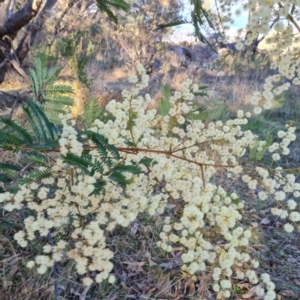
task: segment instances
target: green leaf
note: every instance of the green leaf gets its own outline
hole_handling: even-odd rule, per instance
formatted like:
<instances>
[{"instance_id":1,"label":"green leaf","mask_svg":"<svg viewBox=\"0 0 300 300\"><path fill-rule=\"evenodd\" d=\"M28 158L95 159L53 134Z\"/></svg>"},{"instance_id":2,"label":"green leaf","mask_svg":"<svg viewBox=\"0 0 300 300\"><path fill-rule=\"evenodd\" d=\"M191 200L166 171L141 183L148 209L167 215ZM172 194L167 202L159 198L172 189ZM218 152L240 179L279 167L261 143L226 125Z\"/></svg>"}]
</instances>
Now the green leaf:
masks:
<instances>
[{"instance_id":1,"label":"green leaf","mask_svg":"<svg viewBox=\"0 0 300 300\"><path fill-rule=\"evenodd\" d=\"M109 5L115 9L120 10L124 10L122 11L128 12L130 8L130 7L125 1L121 0L106 0L108 5ZM101 1L101 0L99 0L97 1ZM105 1L105 0L102 0L103 1Z\"/></svg>"},{"instance_id":2,"label":"green leaf","mask_svg":"<svg viewBox=\"0 0 300 300\"><path fill-rule=\"evenodd\" d=\"M91 163L86 156L84 157L80 157L72 153L68 153L67 155L63 156L62 157L64 162L68 163L68 164L76 167L80 169L85 173L89 175L91 175L91 172L88 170L89 166Z\"/></svg>"},{"instance_id":3,"label":"green leaf","mask_svg":"<svg viewBox=\"0 0 300 300\"><path fill-rule=\"evenodd\" d=\"M11 145L18 146L22 145L23 143L23 142L19 137L14 135L7 132L1 132L0 140L0 144L1 142L3 148L6 147L10 147Z\"/></svg>"},{"instance_id":4,"label":"green leaf","mask_svg":"<svg viewBox=\"0 0 300 300\"><path fill-rule=\"evenodd\" d=\"M135 148L136 146L136 144L131 141L127 139L126 139L125 143L130 147Z\"/></svg>"},{"instance_id":5,"label":"green leaf","mask_svg":"<svg viewBox=\"0 0 300 300\"><path fill-rule=\"evenodd\" d=\"M53 68L49 69L48 70L48 71L46 75L47 75L45 80L45 84L46 82L48 86L49 86L53 85L56 81L60 72L62 69L62 67L58 66L54 66Z\"/></svg>"},{"instance_id":6,"label":"green leaf","mask_svg":"<svg viewBox=\"0 0 300 300\"><path fill-rule=\"evenodd\" d=\"M138 163L141 164L142 164L146 166L147 167L148 167L158 164L158 162L153 159L149 158L144 158Z\"/></svg>"},{"instance_id":7,"label":"green leaf","mask_svg":"<svg viewBox=\"0 0 300 300\"><path fill-rule=\"evenodd\" d=\"M163 29L165 28L177 26L185 24L190 24L190 22L184 19L179 19L181 20L177 20L164 24L159 24L157 25L157 29Z\"/></svg>"},{"instance_id":8,"label":"green leaf","mask_svg":"<svg viewBox=\"0 0 300 300\"><path fill-rule=\"evenodd\" d=\"M188 113L190 114L186 114L185 117L187 120L192 121L200 120L201 121L207 120L209 117L210 116L206 113Z\"/></svg>"},{"instance_id":9,"label":"green leaf","mask_svg":"<svg viewBox=\"0 0 300 300\"><path fill-rule=\"evenodd\" d=\"M45 91L47 95L66 95L74 94L74 90L70 85L56 84L50 84L52 85L48 85L45 87Z\"/></svg>"},{"instance_id":10,"label":"green leaf","mask_svg":"<svg viewBox=\"0 0 300 300\"><path fill-rule=\"evenodd\" d=\"M92 98L91 100L87 102L84 106L84 115L81 119L86 130L92 126L93 122L97 119L98 119L102 118L103 114L103 111L99 106L97 98Z\"/></svg>"},{"instance_id":11,"label":"green leaf","mask_svg":"<svg viewBox=\"0 0 300 300\"><path fill-rule=\"evenodd\" d=\"M18 134L26 141L30 144L33 142L30 134L23 128L10 119L0 118L0 122L4 123L7 126L15 133Z\"/></svg>"},{"instance_id":12,"label":"green leaf","mask_svg":"<svg viewBox=\"0 0 300 300\"><path fill-rule=\"evenodd\" d=\"M64 106L73 106L74 104L74 99L67 96L55 96L49 95L47 94L43 99L44 101L50 103L48 104L56 105L58 104L63 107ZM55 110L55 106L53 106L53 110ZM65 111L64 112L65 114Z\"/></svg>"},{"instance_id":13,"label":"green leaf","mask_svg":"<svg viewBox=\"0 0 300 300\"><path fill-rule=\"evenodd\" d=\"M37 99L39 92L40 88L39 90L39 82L36 74L34 70L30 68L29 71L29 75L31 76L29 76L31 84L31 89L33 93L34 99L34 100L38 100Z\"/></svg>"},{"instance_id":14,"label":"green leaf","mask_svg":"<svg viewBox=\"0 0 300 300\"><path fill-rule=\"evenodd\" d=\"M105 190L106 181L98 179L94 185L95 186L94 191L88 196L97 195L98 195Z\"/></svg>"},{"instance_id":15,"label":"green leaf","mask_svg":"<svg viewBox=\"0 0 300 300\"><path fill-rule=\"evenodd\" d=\"M113 171L109 176L110 179L123 186L125 186L129 182L123 174L117 171Z\"/></svg>"},{"instance_id":16,"label":"green leaf","mask_svg":"<svg viewBox=\"0 0 300 300\"><path fill-rule=\"evenodd\" d=\"M28 184L34 182L35 182L42 179L51 177L52 173L51 174L51 169L46 169L46 170L39 171L41 170L31 172L30 174L22 178L19 182L19 184L23 185L24 184Z\"/></svg>"},{"instance_id":17,"label":"green leaf","mask_svg":"<svg viewBox=\"0 0 300 300\"><path fill-rule=\"evenodd\" d=\"M119 152L115 146L108 143L108 139L100 134L95 132L89 131L89 130L85 132L85 133L90 140L94 143L98 151L101 156L106 157L110 154L114 159L119 160L120 158Z\"/></svg>"},{"instance_id":18,"label":"green leaf","mask_svg":"<svg viewBox=\"0 0 300 300\"><path fill-rule=\"evenodd\" d=\"M23 106L23 109L27 115L32 128L36 134L39 141L43 139L44 141L48 142L55 139L55 135L57 132L55 125L51 122L49 120L43 111L42 108L32 101L31 100L27 100L27 102L25 106Z\"/></svg>"},{"instance_id":19,"label":"green leaf","mask_svg":"<svg viewBox=\"0 0 300 300\"><path fill-rule=\"evenodd\" d=\"M163 84L162 91L163 97L160 102L159 105L158 110L160 115L164 117L164 116L168 115L170 108L170 100L169 102L171 95L171 90L169 85L165 84L164 86Z\"/></svg>"},{"instance_id":20,"label":"green leaf","mask_svg":"<svg viewBox=\"0 0 300 300\"><path fill-rule=\"evenodd\" d=\"M21 170L21 167L11 164L7 163L0 163L0 169L5 170L14 170L18 171Z\"/></svg>"},{"instance_id":21,"label":"green leaf","mask_svg":"<svg viewBox=\"0 0 300 300\"><path fill-rule=\"evenodd\" d=\"M197 103L193 103L192 106L196 108L192 110L192 111L184 115L184 116L186 119L191 121L196 120L202 120L200 121L207 120L209 118L209 114L206 112L206 108L201 105L200 105Z\"/></svg>"},{"instance_id":22,"label":"green leaf","mask_svg":"<svg viewBox=\"0 0 300 300\"><path fill-rule=\"evenodd\" d=\"M102 12L106 13L111 20L115 23L118 23L118 19L117 18L113 13L110 8L118 10L122 10L126 12L129 11L129 5L123 0L96 0L98 7Z\"/></svg>"},{"instance_id":23,"label":"green leaf","mask_svg":"<svg viewBox=\"0 0 300 300\"><path fill-rule=\"evenodd\" d=\"M11 176L10 178L7 174L1 173L0 174L0 181L4 183L8 183L12 181ZM0 188L1 190L1 185Z\"/></svg>"},{"instance_id":24,"label":"green leaf","mask_svg":"<svg viewBox=\"0 0 300 300\"><path fill-rule=\"evenodd\" d=\"M33 154L35 155L31 155L27 156L28 163L29 162L31 162L37 165L45 167L48 167L48 163L46 159L43 155L39 155L38 153Z\"/></svg>"},{"instance_id":25,"label":"green leaf","mask_svg":"<svg viewBox=\"0 0 300 300\"><path fill-rule=\"evenodd\" d=\"M115 171L122 172L128 172L134 174L141 174L142 172L141 168L139 166L133 165L119 165L115 166L113 170Z\"/></svg>"}]
</instances>

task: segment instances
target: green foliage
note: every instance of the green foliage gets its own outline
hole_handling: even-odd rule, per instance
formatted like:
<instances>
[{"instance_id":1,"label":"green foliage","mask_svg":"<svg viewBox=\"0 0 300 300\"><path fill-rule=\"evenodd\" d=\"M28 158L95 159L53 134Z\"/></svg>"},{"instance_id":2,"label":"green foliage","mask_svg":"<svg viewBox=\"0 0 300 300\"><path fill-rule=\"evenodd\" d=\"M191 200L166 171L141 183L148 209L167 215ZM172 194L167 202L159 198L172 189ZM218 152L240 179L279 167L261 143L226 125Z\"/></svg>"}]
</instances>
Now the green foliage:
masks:
<instances>
[{"instance_id":1,"label":"green foliage","mask_svg":"<svg viewBox=\"0 0 300 300\"><path fill-rule=\"evenodd\" d=\"M98 6L101 11L107 14L111 21L112 21L117 24L118 22L118 20L114 13L113 14L112 9L126 11L124 12L128 12L130 7L129 6L124 0L96 0L96 2Z\"/></svg>"},{"instance_id":2,"label":"green foliage","mask_svg":"<svg viewBox=\"0 0 300 300\"><path fill-rule=\"evenodd\" d=\"M85 51L81 48L83 48L83 42L86 36L86 35L90 35L85 31L80 29L70 33L67 37L60 38L57 42L57 46L58 54L65 58L69 58L69 67L75 74L80 82L89 88L91 83L87 76L86 67L91 58L93 53L88 53L92 51Z\"/></svg>"},{"instance_id":3,"label":"green foliage","mask_svg":"<svg viewBox=\"0 0 300 300\"><path fill-rule=\"evenodd\" d=\"M26 160L27 168L25 176L21 174L22 170L21 166L5 163L0 163L0 182L6 186L12 182L18 185L27 184L51 177L53 171L49 166L49 159L42 153L47 152L56 152L59 148L60 127L51 122L49 114L48 115L43 111L47 108L41 101L53 97L52 105L57 103L61 104L63 103L68 104L68 98L66 95L73 91L69 86L58 85L54 85L55 79L53 69L48 71L45 67L45 62L41 56L40 58L35 59L36 66L36 70L31 70L32 89L33 100L28 100L22 107L25 114L26 118L21 126L17 121L3 118L0 119L1 132L0 141L0 148L10 151L17 152L21 152ZM137 166L129 165L124 165L118 151L115 146L109 144L107 138L98 133L87 130L94 121L102 115L102 111L97 106L96 99L92 99L85 109L86 115L84 125L86 129L81 139L86 139L86 145L93 145L87 147L84 151L82 156L78 156L72 153L68 153L63 156L63 160L67 163L71 170L75 167L80 169L86 174L93 176L96 172L100 174L100 178L94 183L95 189L91 194L98 194L104 190L105 184L104 175L121 185L125 187L130 181L124 173L137 174L143 171ZM96 159L88 153L94 149L98 150L99 158ZM1 187L1 192L6 191ZM51 85L47 85L50 81ZM57 94L60 98L56 98ZM65 113L64 109L61 113Z\"/></svg>"},{"instance_id":4,"label":"green foliage","mask_svg":"<svg viewBox=\"0 0 300 300\"><path fill-rule=\"evenodd\" d=\"M24 128L20 126L17 122L9 119L1 118L0 123L4 125L1 131L0 142L0 147L4 149L12 151L17 152L21 150L25 150L30 148L35 149L39 151L43 149L52 149L57 146L57 130L54 125L54 124L49 121L42 109L39 105L27 99L27 103L23 105L23 109L27 117L26 121L27 121L28 128Z\"/></svg>"},{"instance_id":5,"label":"green foliage","mask_svg":"<svg viewBox=\"0 0 300 300\"><path fill-rule=\"evenodd\" d=\"M29 69L33 101L42 105L44 110L50 121L54 123L59 124L60 121L58 117L59 113L64 113L67 108L74 105L74 100L69 96L74 93L72 87L65 85L60 84L56 84L61 68L56 66L48 70L47 65L47 60L45 56L41 55L34 58L35 69Z\"/></svg>"},{"instance_id":6,"label":"green foliage","mask_svg":"<svg viewBox=\"0 0 300 300\"><path fill-rule=\"evenodd\" d=\"M184 19L179 19L181 20L175 20L170 22L166 24L159 24L157 25L157 29L163 29L165 28L177 26L186 24L190 24L190 22Z\"/></svg>"},{"instance_id":7,"label":"green foliage","mask_svg":"<svg viewBox=\"0 0 300 300\"><path fill-rule=\"evenodd\" d=\"M171 90L169 85L165 84L162 88L162 93L163 97L161 100L159 104L158 110L160 114L160 115L164 117L164 116L168 115L170 108L170 104Z\"/></svg>"},{"instance_id":8,"label":"green foliage","mask_svg":"<svg viewBox=\"0 0 300 300\"><path fill-rule=\"evenodd\" d=\"M25 184L27 184L39 181L42 179L48 178L51 177L51 169L49 168L41 170L39 170L30 172L29 175L23 177L19 182L20 185Z\"/></svg>"},{"instance_id":9,"label":"green foliage","mask_svg":"<svg viewBox=\"0 0 300 300\"><path fill-rule=\"evenodd\" d=\"M110 154L114 159L118 160L120 159L120 155L115 146L109 144L107 138L103 136L98 133L90 131L86 131L85 133L90 140L94 143L97 148L98 151L102 158L103 157L108 157ZM105 163L109 166L111 166L111 164L109 162Z\"/></svg>"},{"instance_id":10,"label":"green foliage","mask_svg":"<svg viewBox=\"0 0 300 300\"><path fill-rule=\"evenodd\" d=\"M122 165L118 165L113 168L108 177L122 186L125 187L126 185L130 183L130 179L125 178L127 177L122 173L137 174L138 174L142 173L141 168L137 166L131 165L126 165L120 164Z\"/></svg>"},{"instance_id":11,"label":"green foliage","mask_svg":"<svg viewBox=\"0 0 300 300\"><path fill-rule=\"evenodd\" d=\"M35 138L40 142L48 143L54 141L57 133L57 130L54 124L49 120L44 112L40 106L36 103L30 100L28 100L26 104L27 105L22 106L24 111L27 116L28 123L35 135Z\"/></svg>"},{"instance_id":12,"label":"green foliage","mask_svg":"<svg viewBox=\"0 0 300 300\"><path fill-rule=\"evenodd\" d=\"M169 22L165 24L159 24L156 29L162 29L175 26L187 24L192 24L194 28L194 33L196 38L197 38L202 42L208 44L211 49L215 52L217 52L210 43L205 36L201 27L203 28L207 24L211 29L215 30L215 28L213 24L209 18L207 11L203 8L203 1L201 0L191 0L191 4L194 8L191 13L191 21L187 21L186 19L172 20Z\"/></svg>"},{"instance_id":13,"label":"green foliage","mask_svg":"<svg viewBox=\"0 0 300 300\"><path fill-rule=\"evenodd\" d=\"M194 102L189 105L191 105L193 109L189 113L184 115L185 118L190 121L196 120L200 120L203 121L208 119L209 117L209 115L206 108L202 105L196 102ZM201 86L198 88L198 92L195 92L194 95L197 96L203 97L208 95L205 90L207 89L207 86Z\"/></svg>"},{"instance_id":14,"label":"green foliage","mask_svg":"<svg viewBox=\"0 0 300 300\"><path fill-rule=\"evenodd\" d=\"M189 113L184 115L186 119L191 121L194 120L199 120L203 121L208 119L209 116L207 112L205 107L197 103L193 103L193 107L194 109Z\"/></svg>"},{"instance_id":15,"label":"green foliage","mask_svg":"<svg viewBox=\"0 0 300 300\"><path fill-rule=\"evenodd\" d=\"M264 156L267 152L270 145L272 144L273 140L272 136L269 136L266 141L266 144L262 146L259 145L259 141L258 140L254 147L250 150L249 155L249 161L257 161L255 162L261 161Z\"/></svg>"},{"instance_id":16,"label":"green foliage","mask_svg":"<svg viewBox=\"0 0 300 300\"><path fill-rule=\"evenodd\" d=\"M35 154L29 155L27 157L28 162L30 162L38 166L45 167L49 166L48 165L48 161L47 160L42 154L38 153L33 153Z\"/></svg>"},{"instance_id":17,"label":"green foliage","mask_svg":"<svg viewBox=\"0 0 300 300\"><path fill-rule=\"evenodd\" d=\"M16 141L22 141L22 140L27 142L31 145L33 141L32 138L29 133L20 126L13 121L9 119L1 118L0 121L1 122L6 125L6 127L8 131L8 133L13 132L14 132L14 136L16 137ZM5 138L5 136L2 137Z\"/></svg>"},{"instance_id":18,"label":"green foliage","mask_svg":"<svg viewBox=\"0 0 300 300\"><path fill-rule=\"evenodd\" d=\"M12 165L14 164L4 163L0 163L0 184L1 182L5 184L9 183L14 179L17 177L18 173L21 169L20 166Z\"/></svg>"},{"instance_id":19,"label":"green foliage","mask_svg":"<svg viewBox=\"0 0 300 300\"><path fill-rule=\"evenodd\" d=\"M92 98L91 100L84 104L84 117L80 117L81 122L82 122L84 127L86 130L92 126L93 122L97 119L103 118L103 110L99 107L98 102L96 98Z\"/></svg>"}]
</instances>

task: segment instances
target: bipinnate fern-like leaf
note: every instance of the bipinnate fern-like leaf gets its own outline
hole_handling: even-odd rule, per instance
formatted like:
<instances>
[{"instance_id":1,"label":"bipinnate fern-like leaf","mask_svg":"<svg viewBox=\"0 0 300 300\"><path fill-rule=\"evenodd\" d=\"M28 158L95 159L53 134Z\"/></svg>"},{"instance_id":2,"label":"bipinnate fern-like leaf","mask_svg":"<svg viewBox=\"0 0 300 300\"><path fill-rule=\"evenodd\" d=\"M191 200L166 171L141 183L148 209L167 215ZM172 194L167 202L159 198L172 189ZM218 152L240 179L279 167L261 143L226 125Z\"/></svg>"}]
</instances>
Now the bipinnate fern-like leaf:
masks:
<instances>
[{"instance_id":1,"label":"bipinnate fern-like leaf","mask_svg":"<svg viewBox=\"0 0 300 300\"><path fill-rule=\"evenodd\" d=\"M67 154L63 156L63 160L70 165L76 167L80 169L86 174L91 175L91 170L90 172L89 167L92 163L92 161L87 155L85 156L78 156L72 153L67 153Z\"/></svg>"},{"instance_id":2,"label":"bipinnate fern-like leaf","mask_svg":"<svg viewBox=\"0 0 300 300\"><path fill-rule=\"evenodd\" d=\"M177 26L186 24L190 24L190 22L184 19L179 19L181 20L175 20L165 24L159 24L157 25L157 29L163 29L165 28Z\"/></svg>"},{"instance_id":3,"label":"bipinnate fern-like leaf","mask_svg":"<svg viewBox=\"0 0 300 300\"><path fill-rule=\"evenodd\" d=\"M118 164L120 165L116 165L111 171L109 175L109 178L119 184L124 187L131 182L130 181L130 180L126 178L126 176L122 173L138 174L142 173L142 171L140 167L136 165L130 165Z\"/></svg>"},{"instance_id":4,"label":"bipinnate fern-like leaf","mask_svg":"<svg viewBox=\"0 0 300 300\"><path fill-rule=\"evenodd\" d=\"M180 20L173 20L165 24L159 24L156 29L162 29L167 27L171 27L181 25L188 24L192 24L194 28L194 32L195 36L196 37L202 42L208 44L212 51L217 52L206 38L201 28L207 24L211 29L215 30L215 28L207 12L203 6L203 1L201 0L191 0L191 3L193 7L193 9L191 13L191 21L188 21L184 19Z\"/></svg>"},{"instance_id":5,"label":"bipinnate fern-like leaf","mask_svg":"<svg viewBox=\"0 0 300 300\"><path fill-rule=\"evenodd\" d=\"M259 145L259 141L257 141L255 145L250 149L249 154L249 161L255 161L257 162L261 160L268 150L269 146L272 144L273 140L272 136L269 136L267 139L266 144L265 144L262 146Z\"/></svg>"},{"instance_id":6,"label":"bipinnate fern-like leaf","mask_svg":"<svg viewBox=\"0 0 300 300\"><path fill-rule=\"evenodd\" d=\"M87 130L92 126L93 122L97 119L103 118L103 109L100 108L98 102L97 98L92 98L91 100L84 104L84 117L81 118L81 120L85 129Z\"/></svg>"},{"instance_id":7,"label":"bipinnate fern-like leaf","mask_svg":"<svg viewBox=\"0 0 300 300\"><path fill-rule=\"evenodd\" d=\"M97 172L98 172L103 175L104 168L102 162L103 161L93 159L91 156L87 154L80 157L74 154L70 153L66 154L68 155L63 156L63 160L70 165L80 169L86 174L92 176ZM106 181L101 178L98 178L96 182L94 184L94 190L90 195L96 194L96 195L103 191L105 187L106 183Z\"/></svg>"},{"instance_id":8,"label":"bipinnate fern-like leaf","mask_svg":"<svg viewBox=\"0 0 300 300\"><path fill-rule=\"evenodd\" d=\"M0 118L0 124L5 125L1 128L0 143L0 147L4 149L17 152L18 151L25 151L36 150L34 151L51 150L58 146L58 131L54 124L50 122L40 106L32 101L28 100L24 106L23 104L23 109L27 118L26 119L25 127L18 124L18 121L2 118Z\"/></svg>"},{"instance_id":9,"label":"bipinnate fern-like leaf","mask_svg":"<svg viewBox=\"0 0 300 300\"><path fill-rule=\"evenodd\" d=\"M13 170L17 171L21 170L21 167L13 164L7 163L0 163L0 170Z\"/></svg>"},{"instance_id":10,"label":"bipinnate fern-like leaf","mask_svg":"<svg viewBox=\"0 0 300 300\"><path fill-rule=\"evenodd\" d=\"M52 173L50 168L45 168L47 169L39 170L35 170L31 172L27 175L20 179L19 184L23 185L24 184L29 184L40 180L43 179L51 177Z\"/></svg>"},{"instance_id":11,"label":"bipinnate fern-like leaf","mask_svg":"<svg viewBox=\"0 0 300 300\"><path fill-rule=\"evenodd\" d=\"M38 153L35 153L27 156L27 161L39 166L46 167L48 167L48 162L45 157L45 156L42 155Z\"/></svg>"},{"instance_id":12,"label":"bipinnate fern-like leaf","mask_svg":"<svg viewBox=\"0 0 300 300\"><path fill-rule=\"evenodd\" d=\"M141 173L142 172L141 168L137 165L129 165L119 164L121 165L117 165L114 167L114 171L121 172L121 173L124 172L128 172L132 174L137 174L137 175Z\"/></svg>"},{"instance_id":13,"label":"bipinnate fern-like leaf","mask_svg":"<svg viewBox=\"0 0 300 300\"><path fill-rule=\"evenodd\" d=\"M8 163L0 163L0 182L4 183L4 184L10 182L18 176L18 172L22 169L21 168L20 166Z\"/></svg>"},{"instance_id":14,"label":"bipinnate fern-like leaf","mask_svg":"<svg viewBox=\"0 0 300 300\"><path fill-rule=\"evenodd\" d=\"M74 92L72 87L68 85L56 84L61 68L57 66L49 69L47 67L47 60L45 56L40 55L40 56L33 58L35 66L35 68L29 70L33 100L35 102L44 105L44 110L50 121L54 123L60 123L60 120L57 116L61 113L66 113L68 107L72 107L75 103L73 98L71 96Z\"/></svg>"},{"instance_id":15,"label":"bipinnate fern-like leaf","mask_svg":"<svg viewBox=\"0 0 300 300\"><path fill-rule=\"evenodd\" d=\"M16 139L20 141L23 140L27 141L30 145L33 141L31 135L23 128L20 126L15 122L10 119L0 118L0 122L6 125L7 129L15 134L15 138L16 137L18 138Z\"/></svg>"},{"instance_id":16,"label":"bipinnate fern-like leaf","mask_svg":"<svg viewBox=\"0 0 300 300\"><path fill-rule=\"evenodd\" d=\"M199 120L203 121L208 119L209 116L206 110L206 108L201 105L197 103L193 103L194 109L192 109L192 111L184 115L184 117L188 120L192 121L195 120Z\"/></svg>"},{"instance_id":17,"label":"bipinnate fern-like leaf","mask_svg":"<svg viewBox=\"0 0 300 300\"><path fill-rule=\"evenodd\" d=\"M0 173L0 182L1 182L5 184L10 183L12 180L12 178L6 174L4 173ZM3 193L4 191L4 190L0 185L0 193Z\"/></svg>"},{"instance_id":18,"label":"bipinnate fern-like leaf","mask_svg":"<svg viewBox=\"0 0 300 300\"><path fill-rule=\"evenodd\" d=\"M118 151L115 146L108 143L108 139L102 135L98 133L87 130L85 133L90 140L94 143L99 153L102 157L106 157L111 156L115 159L118 160L120 159L120 155Z\"/></svg>"},{"instance_id":19,"label":"bipinnate fern-like leaf","mask_svg":"<svg viewBox=\"0 0 300 300\"><path fill-rule=\"evenodd\" d=\"M107 15L114 23L118 23L118 20L114 13L113 14L112 9L121 10L125 11L125 12L129 11L129 5L123 0L96 0L98 7L100 10L101 11L107 14Z\"/></svg>"},{"instance_id":20,"label":"bipinnate fern-like leaf","mask_svg":"<svg viewBox=\"0 0 300 300\"><path fill-rule=\"evenodd\" d=\"M47 142L52 141L54 140L57 133L57 130L55 126L48 118L41 107L36 103L30 100L28 100L26 104L22 107L26 115L30 125L34 132L39 142L43 141L47 143Z\"/></svg>"}]
</instances>

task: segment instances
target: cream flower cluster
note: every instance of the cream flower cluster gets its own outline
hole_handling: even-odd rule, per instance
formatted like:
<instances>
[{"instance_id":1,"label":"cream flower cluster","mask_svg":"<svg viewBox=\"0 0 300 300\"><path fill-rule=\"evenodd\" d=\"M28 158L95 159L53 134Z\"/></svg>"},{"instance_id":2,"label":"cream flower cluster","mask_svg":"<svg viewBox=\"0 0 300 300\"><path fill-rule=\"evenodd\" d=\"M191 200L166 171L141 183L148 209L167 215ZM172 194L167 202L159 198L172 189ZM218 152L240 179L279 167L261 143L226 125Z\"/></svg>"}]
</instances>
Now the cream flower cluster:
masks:
<instances>
[{"instance_id":1,"label":"cream flower cluster","mask_svg":"<svg viewBox=\"0 0 300 300\"><path fill-rule=\"evenodd\" d=\"M298 193L298 186L289 174L283 179L280 169L276 170L271 174L268 169L258 167L249 174L238 162L246 153L247 148L257 147L257 151L261 151L267 142L258 140L256 136L249 131L244 132L240 126L247 123L251 113L238 112L238 118L224 123L220 121L210 123L206 125L200 121L189 122L184 130L179 126L186 122L183 115L190 111L189 101L193 101L193 92L198 88L188 79L183 85L183 92L177 92L170 98L171 108L167 116L162 117L153 110L146 110L147 105L152 104L148 94L145 99L132 93L132 97L127 96L122 103L109 102L108 109L115 119L107 123L96 121L93 130L110 137L110 142L120 147L125 147L128 140L136 143L136 148L143 149L158 149L162 151L170 151L195 162L206 162L204 176L208 182L216 173L216 168L209 165L232 164L226 170L232 176L239 176L243 173L243 180L252 191L260 188L259 199L266 200L270 194L283 205L288 194ZM142 175L145 187L155 186L155 178L166 181L165 189L170 192L173 198L185 200L182 218L172 225L167 218L157 246L170 253L174 244L182 244L185 250L182 255L183 264L183 270L191 274L201 271L209 270L218 262L221 273L216 278L214 289L224 296L230 297L229 287L219 281L233 274L236 266L244 266L248 264L254 268L258 268L258 262L252 259L246 251L251 232L242 228L237 225L242 218L243 202L236 203L238 196L234 193L228 196L225 190L220 186L208 184L204 187L201 170L198 165L171 157L164 157L151 153L146 153L147 157L155 159L157 163L151 167L149 178L145 179ZM277 136L282 140L276 149L280 154L287 155L289 143L295 139L294 128L288 128L287 132L280 131ZM124 121L128 123L129 117L126 111L129 107L131 111L138 113L131 129L133 136L128 130L124 130ZM250 270L235 275L241 278L246 278L255 285L259 281L255 272ZM136 153L127 157L128 161L138 161L144 157L145 153ZM223 249L219 246L217 236L221 242L224 238L227 242ZM111 136L108 132L119 132L118 138ZM209 239L211 228L214 228L213 238ZM170 127L173 121L179 125ZM184 147L184 151L176 150ZM269 150L276 146L272 144ZM297 216L293 213L294 221ZM162 213L160 208L157 212Z\"/></svg>"},{"instance_id":2,"label":"cream flower cluster","mask_svg":"<svg viewBox=\"0 0 300 300\"><path fill-rule=\"evenodd\" d=\"M60 115L62 122L63 127L63 131L59 140L59 142L61 154L66 155L68 152L81 156L83 149L82 144L78 141L77 136L77 132L74 128L75 122L74 120L70 120L72 119L72 115L70 114L66 114L68 115Z\"/></svg>"},{"instance_id":3,"label":"cream flower cluster","mask_svg":"<svg viewBox=\"0 0 300 300\"><path fill-rule=\"evenodd\" d=\"M270 279L270 278L269 274L265 273L264 272L261 276L261 278L262 284L258 285L256 288L256 293L259 297L263 297L264 300L271 300L276 299L276 294L274 290L275 290L275 285Z\"/></svg>"},{"instance_id":4,"label":"cream flower cluster","mask_svg":"<svg viewBox=\"0 0 300 300\"><path fill-rule=\"evenodd\" d=\"M6 193L0 195L0 200L6 210L29 208L34 213L24 220L24 230L16 233L15 238L22 248L37 236L46 236L67 227L70 234L69 239L65 241L60 240L54 245L44 245L43 254L27 264L29 268L37 266L38 272L43 273L56 262L61 261L64 254L75 261L77 273L81 275L84 284L88 285L106 280L114 282L114 278L110 273L114 267L111 261L114 253L107 247L106 236L118 226L127 227L138 217L139 213L146 212L151 216L164 213L167 204L172 202L175 206L173 218L166 218L157 245L167 252L180 248L182 253L183 271L193 275L200 272L210 272L213 278L212 287L218 297L230 297L232 286L232 278L247 280L254 285L259 284L260 280L255 271L259 264L248 251L252 233L250 229L243 227L244 202L232 188L226 189L216 176L221 168L226 175L225 178L234 182L239 179L251 190L257 191L259 200L274 199L277 205L272 210L273 214L289 220L283 227L287 232L291 232L299 221L299 206L297 202L300 195L300 185L293 174L287 174L279 167L272 169L245 163L249 151L255 150L262 153L268 142L260 139L249 130L243 130L243 125L247 124L250 113L239 110L236 118L224 122L220 121L204 122L197 120L189 121L186 116L191 112L195 94L200 88L190 80L184 81L182 90L174 93L170 98L170 110L166 116L161 116L156 109L148 109L148 105L154 103L149 94L142 96L141 91L148 83L148 77L144 68L138 64L138 74L129 80L135 85L130 91L123 91L123 103L112 101L106 107L112 118L107 123L97 119L90 130L106 136L111 144L127 151L121 152L123 161L128 165L137 163L146 158L151 162L147 165L139 164L144 172L134 176L130 175L130 182L125 190L107 176L107 168L103 174L97 172L92 176L84 174L81 170L66 163L60 155L65 155L70 152L80 156L87 145L90 150L94 145L88 140L79 143L74 121L69 115L62 119L62 134L60 138L61 152L51 162L52 177L38 182L22 186L16 194ZM271 144L267 149L273 154L286 155L291 141L295 140L295 128L290 127L285 131L278 131L279 142ZM107 180L105 191L99 195L91 194L94 190L97 180ZM258 294L273 299L273 289L269 288L266 293L258 288ZM96 149L89 152L94 162L101 157ZM262 281L266 286L268 282Z\"/></svg>"},{"instance_id":5,"label":"cream flower cluster","mask_svg":"<svg viewBox=\"0 0 300 300\"><path fill-rule=\"evenodd\" d=\"M266 36L265 41L267 42L269 55L273 58L272 69L278 70L278 74L269 76L265 82L263 92L254 92L251 102L255 105L253 113L260 114L263 109L270 109L275 95L279 95L290 88L290 84L300 85L299 74L300 63L299 52L300 29L299 22L300 1L296 1L282 0L284 1L271 0L259 1L255 0L241 1L241 8L237 9L236 14L232 12L232 1L226 0L218 0L212 8L207 12L211 19L223 36L223 40L226 40L226 31L230 28L229 24L234 22L236 17L243 9L249 13L248 25L240 30L245 29L247 33L246 37L240 37L237 42L236 47L237 50L243 50L246 46L250 46L259 37Z\"/></svg>"}]
</instances>

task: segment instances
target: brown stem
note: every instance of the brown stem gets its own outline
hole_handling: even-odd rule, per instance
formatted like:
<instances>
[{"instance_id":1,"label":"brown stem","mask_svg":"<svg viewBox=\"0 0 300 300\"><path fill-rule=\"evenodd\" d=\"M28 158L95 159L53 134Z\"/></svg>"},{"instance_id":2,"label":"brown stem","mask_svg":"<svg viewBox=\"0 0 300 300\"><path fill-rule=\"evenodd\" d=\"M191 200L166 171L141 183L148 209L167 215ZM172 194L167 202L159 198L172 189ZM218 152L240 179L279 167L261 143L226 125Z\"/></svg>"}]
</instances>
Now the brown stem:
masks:
<instances>
[{"instance_id":1,"label":"brown stem","mask_svg":"<svg viewBox=\"0 0 300 300\"><path fill-rule=\"evenodd\" d=\"M176 207L178 211L182 211L182 207L177 203L175 199L171 194L171 192L169 192L160 180L156 177L154 177L154 179L161 187L161 188L165 190L165 191L171 199L174 204ZM151 172L151 169L147 166L148 171Z\"/></svg>"},{"instance_id":2,"label":"brown stem","mask_svg":"<svg viewBox=\"0 0 300 300\"><path fill-rule=\"evenodd\" d=\"M298 24L294 19L292 15L289 13L288 13L287 17L287 21L288 19L297 29L300 34L300 28ZM280 3L278 3L279 7L281 8L284 6Z\"/></svg>"}]
</instances>

